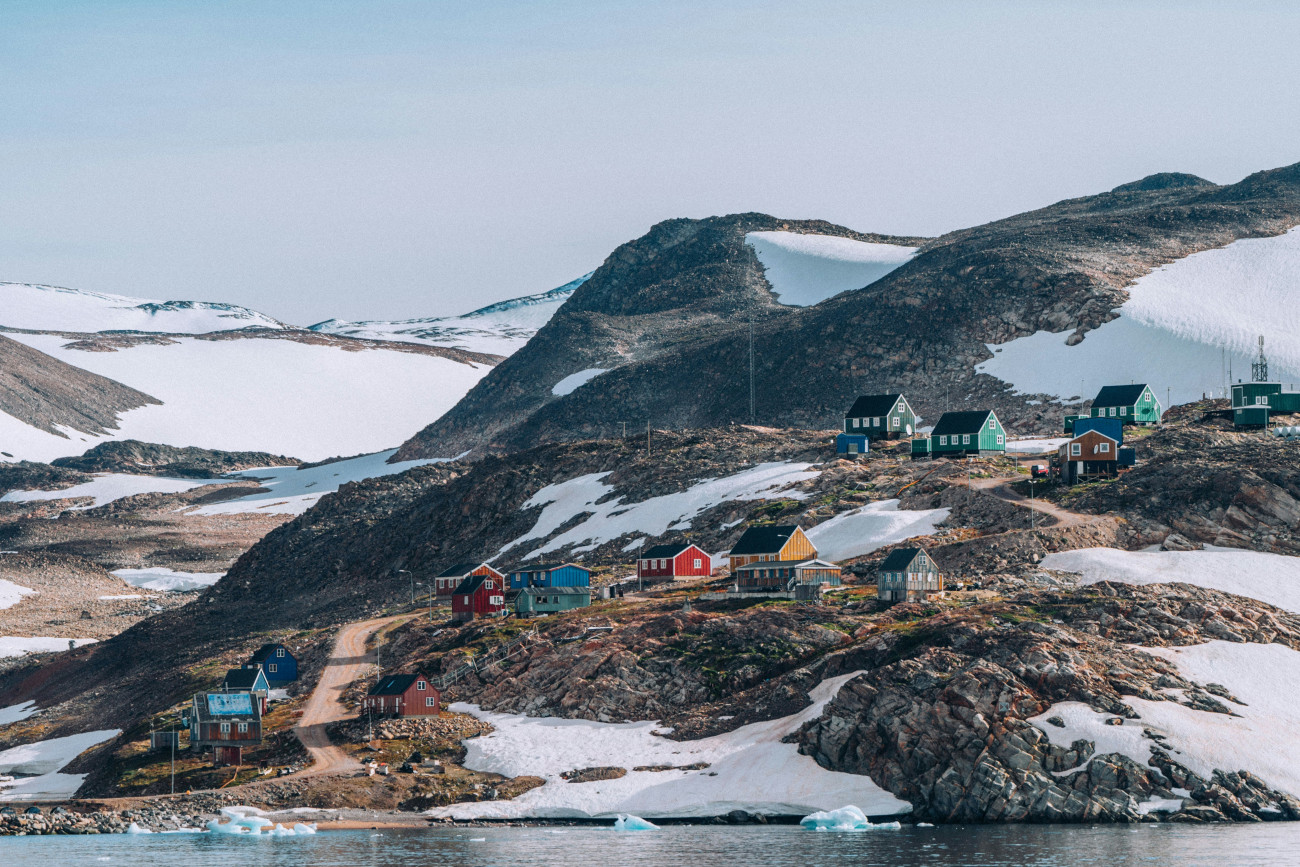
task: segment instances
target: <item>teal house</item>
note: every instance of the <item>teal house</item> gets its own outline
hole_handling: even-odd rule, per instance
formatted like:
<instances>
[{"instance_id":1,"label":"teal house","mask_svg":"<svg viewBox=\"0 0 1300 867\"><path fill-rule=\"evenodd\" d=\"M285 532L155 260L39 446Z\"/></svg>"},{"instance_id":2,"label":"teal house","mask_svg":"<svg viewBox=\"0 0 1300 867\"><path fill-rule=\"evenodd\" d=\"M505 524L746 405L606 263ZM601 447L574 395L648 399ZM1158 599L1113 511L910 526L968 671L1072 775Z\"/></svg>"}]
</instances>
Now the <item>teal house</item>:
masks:
<instances>
[{"instance_id":1,"label":"teal house","mask_svg":"<svg viewBox=\"0 0 1300 867\"><path fill-rule=\"evenodd\" d=\"M865 436L871 439L896 439L913 435L917 418L905 397L900 393L859 396L844 417L843 434Z\"/></svg>"},{"instance_id":2,"label":"teal house","mask_svg":"<svg viewBox=\"0 0 1300 867\"><path fill-rule=\"evenodd\" d=\"M559 587L530 587L522 589L515 598L515 614L521 617L551 614L589 606L591 598L591 589L586 586L563 586Z\"/></svg>"},{"instance_id":3,"label":"teal house","mask_svg":"<svg viewBox=\"0 0 1300 867\"><path fill-rule=\"evenodd\" d=\"M1159 423L1164 409L1147 384L1134 384L1119 386L1104 386L1092 402L1090 418L1117 418L1125 425L1150 425Z\"/></svg>"},{"instance_id":4,"label":"teal house","mask_svg":"<svg viewBox=\"0 0 1300 867\"><path fill-rule=\"evenodd\" d=\"M974 411L948 412L943 414L928 438L913 439L911 446L912 458L939 457L991 456L1006 453L1006 432L993 410Z\"/></svg>"}]
</instances>

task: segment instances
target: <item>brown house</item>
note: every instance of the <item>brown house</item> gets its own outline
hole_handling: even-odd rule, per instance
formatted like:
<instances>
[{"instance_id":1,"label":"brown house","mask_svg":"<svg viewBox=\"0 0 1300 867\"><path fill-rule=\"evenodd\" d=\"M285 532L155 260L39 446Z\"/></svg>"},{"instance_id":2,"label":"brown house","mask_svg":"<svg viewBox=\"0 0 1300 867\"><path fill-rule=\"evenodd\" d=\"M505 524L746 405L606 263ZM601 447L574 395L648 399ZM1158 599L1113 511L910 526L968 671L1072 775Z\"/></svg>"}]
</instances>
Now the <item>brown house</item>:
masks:
<instances>
[{"instance_id":1,"label":"brown house","mask_svg":"<svg viewBox=\"0 0 1300 867\"><path fill-rule=\"evenodd\" d=\"M393 715L401 717L420 716L437 716L440 712L440 694L424 676L413 674L395 674L382 677L363 700L361 709L379 715Z\"/></svg>"},{"instance_id":2,"label":"brown house","mask_svg":"<svg viewBox=\"0 0 1300 867\"><path fill-rule=\"evenodd\" d=\"M1096 430L1089 430L1061 445L1058 451L1057 462L1062 482L1071 485L1092 479L1116 477L1119 472L1119 441Z\"/></svg>"}]
</instances>

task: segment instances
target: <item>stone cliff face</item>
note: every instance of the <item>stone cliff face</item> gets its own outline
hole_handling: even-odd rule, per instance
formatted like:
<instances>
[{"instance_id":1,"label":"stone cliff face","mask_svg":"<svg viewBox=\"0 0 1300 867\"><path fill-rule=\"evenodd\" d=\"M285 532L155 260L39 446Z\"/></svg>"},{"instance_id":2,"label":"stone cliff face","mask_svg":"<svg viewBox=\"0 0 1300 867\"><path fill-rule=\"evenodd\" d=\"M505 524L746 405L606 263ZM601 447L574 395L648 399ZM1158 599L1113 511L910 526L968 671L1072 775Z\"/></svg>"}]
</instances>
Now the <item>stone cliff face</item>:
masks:
<instances>
[{"instance_id":1,"label":"stone cliff face","mask_svg":"<svg viewBox=\"0 0 1300 867\"><path fill-rule=\"evenodd\" d=\"M1112 318L1130 282L1163 263L1246 237L1277 235L1300 223L1300 165L1252 175L1238 184L1222 187L1186 177L1157 176L1098 195L1073 200L927 241L913 260L865 289L837 296L810 308L786 308L774 303L753 253L742 242L746 231L778 228L867 238L833 227L748 215L665 223L615 252L530 344L484 379L458 406L403 446L399 459L511 450L546 441L610 435L622 425L679 428L710 426L749 419L748 348L751 315L756 343L756 418L761 424L834 428L853 393L902 388L922 416L936 418L948 396L959 393L995 409L1016 432L1056 430L1061 409L1027 403L1034 395L1012 395L1000 380L973 371L990 354L985 346L1044 330L1085 332ZM590 367L610 370L567 396L553 396L550 388L564 376Z\"/></svg>"}]
</instances>

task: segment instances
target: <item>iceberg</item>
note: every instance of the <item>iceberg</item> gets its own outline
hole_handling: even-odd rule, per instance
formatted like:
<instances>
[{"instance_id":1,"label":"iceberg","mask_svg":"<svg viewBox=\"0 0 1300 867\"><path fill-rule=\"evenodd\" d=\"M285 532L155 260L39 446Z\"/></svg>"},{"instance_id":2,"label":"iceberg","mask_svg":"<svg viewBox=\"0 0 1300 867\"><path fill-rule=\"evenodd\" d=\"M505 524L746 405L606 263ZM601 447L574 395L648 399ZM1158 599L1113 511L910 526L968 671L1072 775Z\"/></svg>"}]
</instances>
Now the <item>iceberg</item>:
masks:
<instances>
[{"instance_id":1,"label":"iceberg","mask_svg":"<svg viewBox=\"0 0 1300 867\"><path fill-rule=\"evenodd\" d=\"M898 821L875 824L871 823L858 807L850 805L835 810L815 812L803 818L799 824L806 829L818 831L853 832L871 830L893 830L902 828Z\"/></svg>"},{"instance_id":2,"label":"iceberg","mask_svg":"<svg viewBox=\"0 0 1300 867\"><path fill-rule=\"evenodd\" d=\"M615 831L639 831L658 830L659 826L637 816L628 814L620 814L615 821L614 828Z\"/></svg>"}]
</instances>

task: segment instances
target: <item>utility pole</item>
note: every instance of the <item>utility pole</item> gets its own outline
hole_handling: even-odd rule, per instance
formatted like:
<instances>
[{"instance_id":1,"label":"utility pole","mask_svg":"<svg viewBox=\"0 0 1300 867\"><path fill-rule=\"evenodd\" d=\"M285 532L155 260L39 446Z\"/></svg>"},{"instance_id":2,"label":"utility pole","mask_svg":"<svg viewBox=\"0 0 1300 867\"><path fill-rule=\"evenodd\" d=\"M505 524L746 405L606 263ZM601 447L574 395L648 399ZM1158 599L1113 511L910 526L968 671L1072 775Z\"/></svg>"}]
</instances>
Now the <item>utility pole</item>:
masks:
<instances>
[{"instance_id":1,"label":"utility pole","mask_svg":"<svg viewBox=\"0 0 1300 867\"><path fill-rule=\"evenodd\" d=\"M178 733L173 725L172 735L170 739L171 759L171 795L175 796L175 756L176 742L178 738Z\"/></svg>"},{"instance_id":2,"label":"utility pole","mask_svg":"<svg viewBox=\"0 0 1300 867\"><path fill-rule=\"evenodd\" d=\"M626 421L622 421L622 436L625 441L627 437L627 425Z\"/></svg>"},{"instance_id":3,"label":"utility pole","mask_svg":"<svg viewBox=\"0 0 1300 867\"><path fill-rule=\"evenodd\" d=\"M755 365L754 342L754 320L752 308L750 312L749 331L749 420L751 425L756 423L755 402Z\"/></svg>"},{"instance_id":4,"label":"utility pole","mask_svg":"<svg viewBox=\"0 0 1300 867\"><path fill-rule=\"evenodd\" d=\"M399 569L396 574L408 574L410 582L410 599L409 604L413 606L415 602L414 595L414 582L413 575L409 570Z\"/></svg>"},{"instance_id":5,"label":"utility pole","mask_svg":"<svg viewBox=\"0 0 1300 867\"><path fill-rule=\"evenodd\" d=\"M650 456L651 452L651 429L650 420L647 418L646 429L647 451L647 456Z\"/></svg>"}]
</instances>

